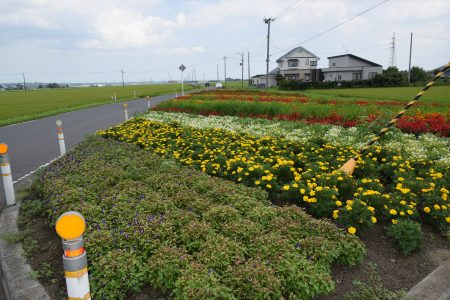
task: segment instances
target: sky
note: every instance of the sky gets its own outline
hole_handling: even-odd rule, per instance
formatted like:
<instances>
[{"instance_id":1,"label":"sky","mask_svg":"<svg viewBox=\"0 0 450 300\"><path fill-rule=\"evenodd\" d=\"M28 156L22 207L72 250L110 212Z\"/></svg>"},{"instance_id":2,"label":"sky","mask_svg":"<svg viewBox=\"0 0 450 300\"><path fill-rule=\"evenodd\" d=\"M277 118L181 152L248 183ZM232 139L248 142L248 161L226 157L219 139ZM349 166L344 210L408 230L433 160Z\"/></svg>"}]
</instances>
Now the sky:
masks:
<instances>
[{"instance_id":1,"label":"sky","mask_svg":"<svg viewBox=\"0 0 450 300\"><path fill-rule=\"evenodd\" d=\"M271 24L270 53L270 69L276 67L276 59L293 48L301 45L321 58L317 67L328 67L327 57L350 53L380 64L385 68L390 64L392 38L395 31L395 50L396 66L400 69L408 69L410 33L413 32L412 64L430 70L447 63L450 58L450 0L208 0L181 1L175 0L1 0L0 19L0 82L20 82L24 72L27 82L120 82L122 69L126 81L179 80L182 74L178 68L182 63L187 67L183 77L193 76L194 68L197 80L216 80L218 67L220 81L224 78L224 57L227 57L226 65L227 77L241 78L240 53L244 53L244 78L248 78L248 52L250 56L251 75L265 73L267 26L262 20L266 17L277 18ZM358 17L354 16L378 3L383 3ZM342 23L338 28L326 31Z\"/></svg>"}]
</instances>

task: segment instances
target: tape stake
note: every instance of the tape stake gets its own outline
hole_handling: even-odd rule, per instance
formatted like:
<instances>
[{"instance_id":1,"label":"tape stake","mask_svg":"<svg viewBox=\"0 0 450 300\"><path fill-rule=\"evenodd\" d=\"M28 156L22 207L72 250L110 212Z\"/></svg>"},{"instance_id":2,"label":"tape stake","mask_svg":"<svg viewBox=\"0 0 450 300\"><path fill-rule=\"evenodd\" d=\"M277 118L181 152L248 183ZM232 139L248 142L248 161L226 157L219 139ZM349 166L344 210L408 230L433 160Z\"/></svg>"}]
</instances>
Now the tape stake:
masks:
<instances>
[{"instance_id":1,"label":"tape stake","mask_svg":"<svg viewBox=\"0 0 450 300\"><path fill-rule=\"evenodd\" d=\"M63 130L61 119L56 121L57 131L57 138L60 150L60 155L62 156L66 153L66 149Z\"/></svg>"},{"instance_id":2,"label":"tape stake","mask_svg":"<svg viewBox=\"0 0 450 300\"><path fill-rule=\"evenodd\" d=\"M405 105L393 119L377 134L375 138L374 138L362 148L354 158L355 159L366 151L367 151L370 146L389 130L389 128L395 124L400 119L402 115L406 113L408 109L414 105L420 97L424 95L428 89L436 83L440 78L444 76L445 72L450 68L450 61L441 71L437 73L433 79L419 92L416 95L409 103Z\"/></svg>"},{"instance_id":3,"label":"tape stake","mask_svg":"<svg viewBox=\"0 0 450 300\"><path fill-rule=\"evenodd\" d=\"M7 144L0 143L0 165L2 178L5 191L6 202L7 206L11 206L16 204L16 201L14 188L9 160L8 151L9 150Z\"/></svg>"},{"instance_id":4,"label":"tape stake","mask_svg":"<svg viewBox=\"0 0 450 300\"><path fill-rule=\"evenodd\" d=\"M68 299L76 299L91 300L88 269L86 252L84 248L83 236L86 226L84 217L79 213L74 211L70 211L63 214L57 219L55 227L56 232L63 239L63 248L64 252L63 257L63 265L66 282Z\"/></svg>"}]
</instances>

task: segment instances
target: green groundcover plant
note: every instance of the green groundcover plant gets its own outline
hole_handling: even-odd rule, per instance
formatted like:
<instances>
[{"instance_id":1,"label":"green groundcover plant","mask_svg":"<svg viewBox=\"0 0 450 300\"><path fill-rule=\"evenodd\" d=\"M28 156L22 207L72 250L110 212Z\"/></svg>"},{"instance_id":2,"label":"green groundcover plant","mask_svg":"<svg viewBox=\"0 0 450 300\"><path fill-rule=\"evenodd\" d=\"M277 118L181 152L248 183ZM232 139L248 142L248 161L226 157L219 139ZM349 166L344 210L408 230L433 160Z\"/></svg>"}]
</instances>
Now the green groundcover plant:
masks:
<instances>
[{"instance_id":1,"label":"green groundcover plant","mask_svg":"<svg viewBox=\"0 0 450 300\"><path fill-rule=\"evenodd\" d=\"M99 137L91 137L40 173L31 188L35 197L46 209L49 224L53 225L59 215L69 210L79 211L86 218L85 246L88 253L91 287L94 299L123 299L141 290L145 284L169 292L174 299L279 299L286 296L292 299L308 299L331 292L334 288L330 267L333 262L353 265L362 261L365 249L358 237L346 233L327 221L314 219L296 206L275 207L271 204L265 191L209 176L203 173L157 157L137 146Z\"/></svg>"}]
</instances>

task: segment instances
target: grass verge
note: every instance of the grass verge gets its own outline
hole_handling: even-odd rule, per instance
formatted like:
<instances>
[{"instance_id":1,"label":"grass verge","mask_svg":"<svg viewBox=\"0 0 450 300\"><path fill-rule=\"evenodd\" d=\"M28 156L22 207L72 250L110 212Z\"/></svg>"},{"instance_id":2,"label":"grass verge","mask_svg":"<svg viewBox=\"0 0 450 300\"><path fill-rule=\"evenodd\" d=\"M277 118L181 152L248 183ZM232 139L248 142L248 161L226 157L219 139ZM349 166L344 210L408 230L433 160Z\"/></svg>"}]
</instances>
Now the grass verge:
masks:
<instances>
[{"instance_id":1,"label":"grass verge","mask_svg":"<svg viewBox=\"0 0 450 300\"><path fill-rule=\"evenodd\" d=\"M262 190L228 182L153 156L136 146L93 136L39 174L32 188L32 199L24 202L22 209L28 220L43 216L51 227L59 215L68 210L76 210L83 214L87 222L85 239L90 269L93 297L123 299L141 293L149 286L171 293L170 297L177 299L205 298L244 299L289 297L306 299L331 292L334 288L331 272L331 263L356 264L363 259L364 247L357 237L346 234L327 221L313 219L296 206L274 207Z\"/></svg>"}]
</instances>

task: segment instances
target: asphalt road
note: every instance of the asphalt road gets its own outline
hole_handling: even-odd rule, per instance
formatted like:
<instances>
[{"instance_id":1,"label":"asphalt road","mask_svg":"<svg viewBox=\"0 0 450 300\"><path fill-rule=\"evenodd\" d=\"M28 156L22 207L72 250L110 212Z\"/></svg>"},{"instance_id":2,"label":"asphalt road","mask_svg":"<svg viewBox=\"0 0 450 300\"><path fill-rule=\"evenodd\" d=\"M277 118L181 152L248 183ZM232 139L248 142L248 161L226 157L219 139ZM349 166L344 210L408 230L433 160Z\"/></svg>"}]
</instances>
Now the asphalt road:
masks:
<instances>
[{"instance_id":1,"label":"asphalt road","mask_svg":"<svg viewBox=\"0 0 450 300\"><path fill-rule=\"evenodd\" d=\"M9 147L9 154L12 172L13 181L22 180L22 178L39 167L58 157L60 153L57 137L56 126L55 124L56 120L62 120L66 147L67 151L82 141L85 136L93 134L98 130L107 128L120 123L124 121L124 115L123 102L119 102L81 110L70 112L35 120L2 127L0 127L0 143L6 143ZM147 99L128 101L128 109L129 117L133 117L135 113L147 110ZM174 93L167 95L155 96L151 98L151 105L154 106L161 102L175 97ZM3 208L6 202L4 191L3 183L0 183L0 210Z\"/></svg>"}]
</instances>

